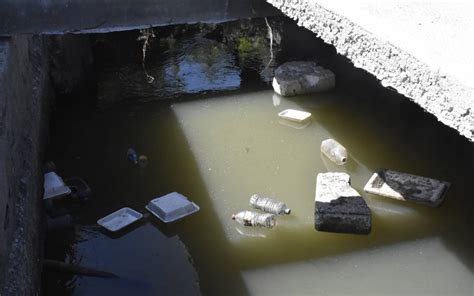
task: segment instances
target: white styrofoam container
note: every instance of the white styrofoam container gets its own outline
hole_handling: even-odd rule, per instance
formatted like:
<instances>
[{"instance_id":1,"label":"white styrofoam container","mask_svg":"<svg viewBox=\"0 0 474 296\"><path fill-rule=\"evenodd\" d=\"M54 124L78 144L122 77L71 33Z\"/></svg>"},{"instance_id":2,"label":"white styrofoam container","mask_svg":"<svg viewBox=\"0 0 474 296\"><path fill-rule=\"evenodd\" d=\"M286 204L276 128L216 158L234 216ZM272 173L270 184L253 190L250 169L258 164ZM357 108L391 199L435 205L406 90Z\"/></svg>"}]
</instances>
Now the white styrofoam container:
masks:
<instances>
[{"instance_id":1,"label":"white styrofoam container","mask_svg":"<svg viewBox=\"0 0 474 296\"><path fill-rule=\"evenodd\" d=\"M98 220L96 223L110 231L114 232L118 231L131 224L142 218L143 216L142 214L128 207L124 207Z\"/></svg>"},{"instance_id":2,"label":"white styrofoam container","mask_svg":"<svg viewBox=\"0 0 474 296\"><path fill-rule=\"evenodd\" d=\"M43 199L57 198L62 196L69 195L71 192L70 188L64 183L63 179L54 172L51 172L44 174L44 194Z\"/></svg>"},{"instance_id":3,"label":"white styrofoam container","mask_svg":"<svg viewBox=\"0 0 474 296\"><path fill-rule=\"evenodd\" d=\"M161 197L156 198L150 201L146 208L148 210L154 215L164 222L169 223L177 220L196 212L200 209L194 202L190 202L186 197L176 192L172 192Z\"/></svg>"},{"instance_id":4,"label":"white styrofoam container","mask_svg":"<svg viewBox=\"0 0 474 296\"><path fill-rule=\"evenodd\" d=\"M303 111L292 109L287 109L283 111L282 111L279 113L278 114L279 117L289 120L297 122L303 122L307 120L311 117L311 113Z\"/></svg>"}]
</instances>

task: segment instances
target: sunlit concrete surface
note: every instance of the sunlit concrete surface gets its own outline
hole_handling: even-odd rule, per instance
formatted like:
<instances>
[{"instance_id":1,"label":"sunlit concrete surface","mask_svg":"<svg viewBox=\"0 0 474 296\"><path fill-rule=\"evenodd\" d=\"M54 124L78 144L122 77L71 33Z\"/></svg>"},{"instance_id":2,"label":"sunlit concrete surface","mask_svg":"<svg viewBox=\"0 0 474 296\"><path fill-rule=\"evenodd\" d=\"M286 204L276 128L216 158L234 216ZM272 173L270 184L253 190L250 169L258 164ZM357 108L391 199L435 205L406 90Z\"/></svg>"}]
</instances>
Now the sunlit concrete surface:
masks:
<instances>
[{"instance_id":1,"label":"sunlit concrete surface","mask_svg":"<svg viewBox=\"0 0 474 296\"><path fill-rule=\"evenodd\" d=\"M266 0L285 14L298 21L298 24L312 31L326 42L335 46L337 51L351 60L355 66L364 69L379 79L383 85L390 87L409 98L434 115L444 124L453 128L471 141L474 141L473 60L473 4L469 2L394 1L351 1L309 0Z\"/></svg>"}]
</instances>

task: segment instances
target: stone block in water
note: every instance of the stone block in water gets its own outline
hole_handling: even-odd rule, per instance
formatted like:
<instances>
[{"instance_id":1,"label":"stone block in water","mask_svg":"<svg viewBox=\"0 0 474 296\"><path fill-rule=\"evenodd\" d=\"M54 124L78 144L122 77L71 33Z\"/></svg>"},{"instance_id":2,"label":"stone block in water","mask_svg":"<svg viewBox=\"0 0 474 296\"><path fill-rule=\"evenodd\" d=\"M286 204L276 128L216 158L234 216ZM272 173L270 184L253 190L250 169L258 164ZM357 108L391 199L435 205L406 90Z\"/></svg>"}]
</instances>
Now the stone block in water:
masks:
<instances>
[{"instance_id":1,"label":"stone block in water","mask_svg":"<svg viewBox=\"0 0 474 296\"><path fill-rule=\"evenodd\" d=\"M443 200L451 183L430 178L389 170L381 170L381 171L374 173L364 188L364 191L370 193L405 201L409 201L433 207L439 206Z\"/></svg>"},{"instance_id":2,"label":"stone block in water","mask_svg":"<svg viewBox=\"0 0 474 296\"><path fill-rule=\"evenodd\" d=\"M275 70L275 76L273 79L272 85L276 93L283 96L293 96L303 94L326 91L335 88L335 76L333 72L318 65L314 62L308 62L296 61L294 62L288 62L281 65Z\"/></svg>"},{"instance_id":3,"label":"stone block in water","mask_svg":"<svg viewBox=\"0 0 474 296\"><path fill-rule=\"evenodd\" d=\"M350 186L350 176L345 173L321 173L317 175L315 203L315 226L316 230L321 231L343 233L366 234L370 233L371 229L371 211L364 200L357 191Z\"/></svg>"}]
</instances>

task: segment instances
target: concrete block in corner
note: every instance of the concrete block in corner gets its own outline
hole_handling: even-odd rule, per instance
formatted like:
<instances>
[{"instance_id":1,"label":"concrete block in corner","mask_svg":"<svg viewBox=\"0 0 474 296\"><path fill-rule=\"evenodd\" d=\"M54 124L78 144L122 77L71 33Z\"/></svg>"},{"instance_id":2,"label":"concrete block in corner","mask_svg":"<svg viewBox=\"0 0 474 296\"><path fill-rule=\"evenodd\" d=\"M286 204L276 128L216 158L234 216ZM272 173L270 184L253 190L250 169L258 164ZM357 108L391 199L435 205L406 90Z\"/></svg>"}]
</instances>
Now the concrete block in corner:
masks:
<instances>
[{"instance_id":1,"label":"concrete block in corner","mask_svg":"<svg viewBox=\"0 0 474 296\"><path fill-rule=\"evenodd\" d=\"M276 93L283 96L293 96L303 94L326 91L335 88L335 74L331 71L320 66L318 66L315 62L293 61L295 62L288 62L281 65L275 70L275 76L273 79L272 85Z\"/></svg>"},{"instance_id":2,"label":"concrete block in corner","mask_svg":"<svg viewBox=\"0 0 474 296\"><path fill-rule=\"evenodd\" d=\"M433 207L439 206L444 199L446 193L450 186L450 182L440 181L435 179L409 174L399 172L391 170L381 170L381 171L374 173L364 188L364 191L370 193L401 200L409 201Z\"/></svg>"},{"instance_id":3,"label":"concrete block in corner","mask_svg":"<svg viewBox=\"0 0 474 296\"><path fill-rule=\"evenodd\" d=\"M366 234L370 233L371 229L371 211L364 200L357 191L350 186L350 176L345 173L321 173L317 175L315 205L315 226L316 230L321 231L343 233Z\"/></svg>"}]
</instances>

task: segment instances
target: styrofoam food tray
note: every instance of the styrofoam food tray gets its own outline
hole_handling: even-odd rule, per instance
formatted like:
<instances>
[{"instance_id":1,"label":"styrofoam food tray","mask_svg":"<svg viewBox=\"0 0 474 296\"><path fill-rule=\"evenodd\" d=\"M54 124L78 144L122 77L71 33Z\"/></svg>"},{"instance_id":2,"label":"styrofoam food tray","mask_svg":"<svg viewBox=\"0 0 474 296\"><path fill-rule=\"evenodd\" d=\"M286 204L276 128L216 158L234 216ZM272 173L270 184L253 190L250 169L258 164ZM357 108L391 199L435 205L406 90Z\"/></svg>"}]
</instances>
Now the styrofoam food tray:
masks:
<instances>
[{"instance_id":1,"label":"styrofoam food tray","mask_svg":"<svg viewBox=\"0 0 474 296\"><path fill-rule=\"evenodd\" d=\"M124 207L98 220L96 223L110 231L114 232L120 230L125 227L135 222L143 217L142 214L128 207Z\"/></svg>"},{"instance_id":2,"label":"styrofoam food tray","mask_svg":"<svg viewBox=\"0 0 474 296\"><path fill-rule=\"evenodd\" d=\"M44 174L44 192L43 199L57 198L63 196L68 195L72 192L71 191L69 187L65 185L63 179L54 172L51 172Z\"/></svg>"},{"instance_id":3,"label":"styrofoam food tray","mask_svg":"<svg viewBox=\"0 0 474 296\"><path fill-rule=\"evenodd\" d=\"M195 203L191 202L184 196L176 192L173 192L168 194L161 197L156 198L150 201L146 208L150 212L164 222L169 223L177 220L196 212L200 209Z\"/></svg>"},{"instance_id":4,"label":"styrofoam food tray","mask_svg":"<svg viewBox=\"0 0 474 296\"><path fill-rule=\"evenodd\" d=\"M283 111L282 111L279 113L278 114L279 117L289 120L297 122L303 122L310 118L311 117L311 113L303 111L292 109L287 109Z\"/></svg>"}]
</instances>

